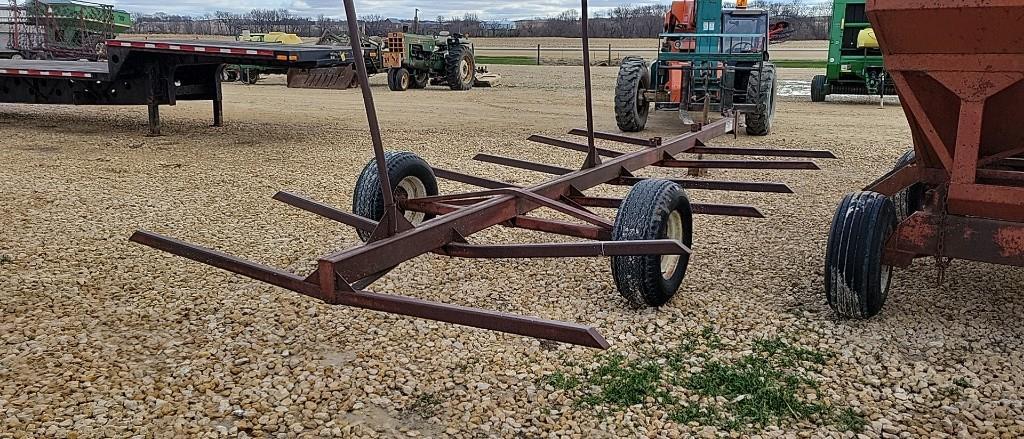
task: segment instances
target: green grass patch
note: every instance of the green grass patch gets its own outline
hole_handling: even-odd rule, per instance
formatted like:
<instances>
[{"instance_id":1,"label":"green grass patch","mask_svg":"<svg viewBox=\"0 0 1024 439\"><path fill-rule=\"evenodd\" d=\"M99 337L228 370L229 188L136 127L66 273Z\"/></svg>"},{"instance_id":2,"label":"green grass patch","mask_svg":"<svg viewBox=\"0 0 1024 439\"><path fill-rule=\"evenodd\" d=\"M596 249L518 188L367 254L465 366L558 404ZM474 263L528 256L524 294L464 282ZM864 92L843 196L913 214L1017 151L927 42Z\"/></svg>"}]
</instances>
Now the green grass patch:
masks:
<instances>
[{"instance_id":1,"label":"green grass patch","mask_svg":"<svg viewBox=\"0 0 1024 439\"><path fill-rule=\"evenodd\" d=\"M434 416L438 413L440 405L443 403L443 399L435 393L430 393L426 392L417 394L411 403L406 407L406 411L424 418L430 418Z\"/></svg>"},{"instance_id":2,"label":"green grass patch","mask_svg":"<svg viewBox=\"0 0 1024 439\"><path fill-rule=\"evenodd\" d=\"M578 374L556 372L543 378L541 382L565 391L575 399L577 405L616 410L639 404L663 408L676 423L712 426L731 431L743 431L773 425L783 425L799 421L808 421L818 424L830 424L843 431L861 431L866 423L861 415L849 408L837 410L820 398L817 382L810 373L828 364L833 354L795 345L780 337L753 341L748 354L737 357L724 358L716 353L724 347L721 339L710 327L700 331L685 334L678 343L666 349L631 360L619 352L600 356L595 363Z\"/></svg>"},{"instance_id":3,"label":"green grass patch","mask_svg":"<svg viewBox=\"0 0 1024 439\"><path fill-rule=\"evenodd\" d=\"M777 67L788 68L814 68L823 69L827 67L827 61L823 60L771 60Z\"/></svg>"},{"instance_id":4,"label":"green grass patch","mask_svg":"<svg viewBox=\"0 0 1024 439\"><path fill-rule=\"evenodd\" d=\"M477 64L495 64L518 65L536 65L536 58L524 56L476 56L475 60Z\"/></svg>"}]
</instances>

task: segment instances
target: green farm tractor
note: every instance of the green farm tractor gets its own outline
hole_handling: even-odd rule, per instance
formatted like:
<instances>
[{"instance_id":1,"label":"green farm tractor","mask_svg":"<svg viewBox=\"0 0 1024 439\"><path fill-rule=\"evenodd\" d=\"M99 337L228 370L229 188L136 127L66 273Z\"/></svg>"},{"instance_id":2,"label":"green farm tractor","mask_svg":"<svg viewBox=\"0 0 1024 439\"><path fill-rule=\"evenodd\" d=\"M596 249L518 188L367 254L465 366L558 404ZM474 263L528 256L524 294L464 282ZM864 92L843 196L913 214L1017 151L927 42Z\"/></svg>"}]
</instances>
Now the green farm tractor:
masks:
<instances>
[{"instance_id":1,"label":"green farm tractor","mask_svg":"<svg viewBox=\"0 0 1024 439\"><path fill-rule=\"evenodd\" d=\"M895 95L896 91L894 85L884 69L882 54L867 16L865 6L866 0L834 0L826 74L814 76L811 83L811 97L813 102L824 102L828 95L867 95L874 96Z\"/></svg>"},{"instance_id":2,"label":"green farm tractor","mask_svg":"<svg viewBox=\"0 0 1024 439\"><path fill-rule=\"evenodd\" d=\"M388 69L388 84L391 91L402 91L412 88L424 88L428 85L446 85L453 90L468 90L473 87L476 71L474 46L464 34L441 32L436 36L397 32L392 32L387 35L385 42L387 51L383 53L383 66Z\"/></svg>"}]
</instances>

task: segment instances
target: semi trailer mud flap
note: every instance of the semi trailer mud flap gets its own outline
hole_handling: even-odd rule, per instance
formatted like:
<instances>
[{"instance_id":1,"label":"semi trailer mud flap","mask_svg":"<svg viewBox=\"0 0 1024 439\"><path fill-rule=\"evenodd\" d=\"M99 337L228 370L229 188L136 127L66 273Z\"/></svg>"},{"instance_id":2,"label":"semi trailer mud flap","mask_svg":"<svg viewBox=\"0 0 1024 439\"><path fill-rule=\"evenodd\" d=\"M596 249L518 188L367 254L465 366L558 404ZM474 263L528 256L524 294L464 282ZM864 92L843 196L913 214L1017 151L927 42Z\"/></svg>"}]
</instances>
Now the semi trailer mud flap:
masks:
<instances>
[{"instance_id":1,"label":"semi trailer mud flap","mask_svg":"<svg viewBox=\"0 0 1024 439\"><path fill-rule=\"evenodd\" d=\"M340 89L340 90L357 87L356 75L355 70L351 64L344 66L305 69L297 68L290 68L287 74L287 87L292 88L329 89Z\"/></svg>"}]
</instances>

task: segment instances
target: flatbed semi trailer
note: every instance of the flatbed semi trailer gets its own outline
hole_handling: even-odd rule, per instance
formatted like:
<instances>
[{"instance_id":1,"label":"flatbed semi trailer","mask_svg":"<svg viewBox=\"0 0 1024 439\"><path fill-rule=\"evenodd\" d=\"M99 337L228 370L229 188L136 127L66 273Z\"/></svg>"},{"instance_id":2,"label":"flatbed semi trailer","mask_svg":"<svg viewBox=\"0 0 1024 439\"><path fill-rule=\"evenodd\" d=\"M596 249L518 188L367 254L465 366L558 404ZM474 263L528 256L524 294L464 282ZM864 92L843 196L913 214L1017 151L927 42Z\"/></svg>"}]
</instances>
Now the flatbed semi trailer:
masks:
<instances>
[{"instance_id":1,"label":"flatbed semi trailer","mask_svg":"<svg viewBox=\"0 0 1024 439\"><path fill-rule=\"evenodd\" d=\"M25 60L0 59L0 103L87 105L147 105L149 110L149 135L160 135L159 105L174 105L179 101L211 101L213 105L213 124L220 127L223 123L221 70L225 64L242 64L302 70L337 67L352 63L351 49L337 46L291 45L222 41L129 40L107 40L107 60L97 62L79 61Z\"/></svg>"}]
</instances>

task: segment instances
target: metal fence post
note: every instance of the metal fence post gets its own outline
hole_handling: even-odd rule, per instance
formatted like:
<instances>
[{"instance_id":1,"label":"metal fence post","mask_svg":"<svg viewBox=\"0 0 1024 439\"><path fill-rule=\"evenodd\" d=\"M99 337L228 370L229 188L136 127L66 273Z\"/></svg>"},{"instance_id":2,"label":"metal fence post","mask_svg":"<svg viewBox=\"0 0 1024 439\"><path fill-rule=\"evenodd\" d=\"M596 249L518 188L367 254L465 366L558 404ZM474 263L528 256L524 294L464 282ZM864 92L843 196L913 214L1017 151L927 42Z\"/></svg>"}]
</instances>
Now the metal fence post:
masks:
<instances>
[{"instance_id":1,"label":"metal fence post","mask_svg":"<svg viewBox=\"0 0 1024 439\"><path fill-rule=\"evenodd\" d=\"M610 43L608 46L608 65L611 66L612 64L612 46Z\"/></svg>"},{"instance_id":2,"label":"metal fence post","mask_svg":"<svg viewBox=\"0 0 1024 439\"><path fill-rule=\"evenodd\" d=\"M537 43L536 54L536 65L541 65L541 45Z\"/></svg>"}]
</instances>

